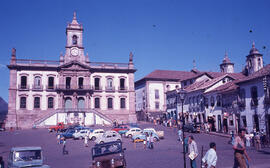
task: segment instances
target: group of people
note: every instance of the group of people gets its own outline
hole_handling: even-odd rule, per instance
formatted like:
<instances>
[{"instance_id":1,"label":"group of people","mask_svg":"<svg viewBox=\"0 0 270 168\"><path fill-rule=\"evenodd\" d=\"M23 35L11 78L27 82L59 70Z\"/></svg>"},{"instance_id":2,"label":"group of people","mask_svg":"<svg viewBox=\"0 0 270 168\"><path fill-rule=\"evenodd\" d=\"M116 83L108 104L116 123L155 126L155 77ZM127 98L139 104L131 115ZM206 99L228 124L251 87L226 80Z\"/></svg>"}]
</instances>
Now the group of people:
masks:
<instances>
[{"instance_id":1,"label":"group of people","mask_svg":"<svg viewBox=\"0 0 270 168\"><path fill-rule=\"evenodd\" d=\"M150 133L146 133L146 140L145 138L143 142L144 146L144 149L149 148L150 149L154 149L154 138L152 133L148 134Z\"/></svg>"},{"instance_id":2,"label":"group of people","mask_svg":"<svg viewBox=\"0 0 270 168\"><path fill-rule=\"evenodd\" d=\"M246 134L246 130L244 129L240 129L238 133L238 136L235 136L233 142L232 141L234 153L234 163L233 168L239 168L237 167L243 168L247 168L249 167L249 163L251 160L246 151L246 140L245 138ZM183 140L182 135L182 131L180 128L178 131L179 140L184 146L185 153L187 153L190 160L190 166L191 168L195 168L197 167L196 163L196 159L199 153L198 152L197 144L194 139L195 138L191 135L187 137L185 135ZM211 168L215 168L216 166L217 161L216 144L212 142L209 144L210 148L206 153L202 159L202 167Z\"/></svg>"}]
</instances>

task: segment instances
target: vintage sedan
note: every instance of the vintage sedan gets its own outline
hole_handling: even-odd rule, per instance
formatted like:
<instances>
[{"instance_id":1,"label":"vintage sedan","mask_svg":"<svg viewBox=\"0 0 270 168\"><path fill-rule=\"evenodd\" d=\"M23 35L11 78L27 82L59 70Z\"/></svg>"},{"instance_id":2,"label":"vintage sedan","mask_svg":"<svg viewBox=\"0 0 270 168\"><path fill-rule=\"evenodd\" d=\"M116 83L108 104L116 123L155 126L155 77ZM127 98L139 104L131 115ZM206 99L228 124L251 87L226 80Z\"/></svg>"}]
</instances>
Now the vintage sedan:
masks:
<instances>
[{"instance_id":1,"label":"vintage sedan","mask_svg":"<svg viewBox=\"0 0 270 168\"><path fill-rule=\"evenodd\" d=\"M141 142L145 140L146 140L146 132L141 133L143 134L139 134L132 136L132 141L135 142ZM159 136L155 133L152 133L152 135L154 139L155 142L160 140Z\"/></svg>"},{"instance_id":2,"label":"vintage sedan","mask_svg":"<svg viewBox=\"0 0 270 168\"><path fill-rule=\"evenodd\" d=\"M103 135L105 131L102 129L95 129L94 131L90 133L89 138L91 140L95 141L95 140Z\"/></svg>"},{"instance_id":3,"label":"vintage sedan","mask_svg":"<svg viewBox=\"0 0 270 168\"><path fill-rule=\"evenodd\" d=\"M73 133L72 137L73 135L73 139L84 139L86 135L87 136L88 135L89 136L92 131L93 133L93 130L89 128L86 128L82 129L74 133Z\"/></svg>"},{"instance_id":4,"label":"vintage sedan","mask_svg":"<svg viewBox=\"0 0 270 168\"><path fill-rule=\"evenodd\" d=\"M8 164L7 168L23 168L28 167L45 168L50 168L50 166L46 165L43 164L43 160L42 151L41 147L15 147L13 148L12 148L9 155Z\"/></svg>"},{"instance_id":5,"label":"vintage sedan","mask_svg":"<svg viewBox=\"0 0 270 168\"><path fill-rule=\"evenodd\" d=\"M139 128L132 128L125 133L125 137L129 137L130 138L135 135L141 134L143 131Z\"/></svg>"},{"instance_id":6,"label":"vintage sedan","mask_svg":"<svg viewBox=\"0 0 270 168\"><path fill-rule=\"evenodd\" d=\"M96 144L92 149L92 166L91 164L90 168L125 168L127 167L124 153L125 148L122 148L122 142L120 141L114 141L110 142L101 144Z\"/></svg>"},{"instance_id":7,"label":"vintage sedan","mask_svg":"<svg viewBox=\"0 0 270 168\"><path fill-rule=\"evenodd\" d=\"M122 141L121 135L115 131L106 131L102 136L98 137L95 141L96 144L104 143L108 142L117 141Z\"/></svg>"}]
</instances>

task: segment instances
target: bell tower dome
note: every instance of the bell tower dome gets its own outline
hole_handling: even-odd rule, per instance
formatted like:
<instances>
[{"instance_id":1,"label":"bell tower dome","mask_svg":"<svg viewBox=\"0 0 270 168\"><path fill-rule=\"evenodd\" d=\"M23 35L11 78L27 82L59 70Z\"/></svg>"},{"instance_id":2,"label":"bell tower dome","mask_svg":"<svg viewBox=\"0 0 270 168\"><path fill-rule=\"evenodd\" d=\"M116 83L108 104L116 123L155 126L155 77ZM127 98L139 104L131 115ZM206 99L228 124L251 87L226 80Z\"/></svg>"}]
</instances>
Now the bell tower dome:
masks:
<instances>
[{"instance_id":1,"label":"bell tower dome","mask_svg":"<svg viewBox=\"0 0 270 168\"><path fill-rule=\"evenodd\" d=\"M263 55L259 53L258 49L255 48L255 44L253 41L252 46L252 47L250 51L248 56L246 56L246 70L248 74L249 75L261 69L262 67L263 69Z\"/></svg>"},{"instance_id":2,"label":"bell tower dome","mask_svg":"<svg viewBox=\"0 0 270 168\"><path fill-rule=\"evenodd\" d=\"M227 52L225 52L225 55L223 60L221 64L220 65L220 71L224 73L234 73L234 63L231 62L228 56Z\"/></svg>"},{"instance_id":3,"label":"bell tower dome","mask_svg":"<svg viewBox=\"0 0 270 168\"><path fill-rule=\"evenodd\" d=\"M64 62L66 63L72 61L78 61L82 63L86 63L86 60L84 55L83 38L83 29L82 24L79 24L77 20L76 12L74 12L72 22L67 25L66 32L66 50L64 58Z\"/></svg>"}]
</instances>

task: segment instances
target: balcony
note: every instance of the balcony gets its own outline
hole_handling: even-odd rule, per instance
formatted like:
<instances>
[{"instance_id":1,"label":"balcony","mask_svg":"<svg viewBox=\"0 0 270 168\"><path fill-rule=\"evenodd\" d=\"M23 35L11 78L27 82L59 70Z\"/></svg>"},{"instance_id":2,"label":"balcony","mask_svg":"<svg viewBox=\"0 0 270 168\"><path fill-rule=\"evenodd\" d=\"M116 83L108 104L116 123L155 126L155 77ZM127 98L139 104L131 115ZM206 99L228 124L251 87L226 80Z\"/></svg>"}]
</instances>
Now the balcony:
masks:
<instances>
[{"instance_id":1,"label":"balcony","mask_svg":"<svg viewBox=\"0 0 270 168\"><path fill-rule=\"evenodd\" d=\"M115 87L113 86L106 86L105 89L106 92L115 92Z\"/></svg>"},{"instance_id":2,"label":"balcony","mask_svg":"<svg viewBox=\"0 0 270 168\"><path fill-rule=\"evenodd\" d=\"M67 85L63 84L65 85L58 85L56 86L56 90L67 90L65 91L72 90L83 90L81 91L86 90L92 90L92 87L89 85L83 85L75 86Z\"/></svg>"},{"instance_id":3,"label":"balcony","mask_svg":"<svg viewBox=\"0 0 270 168\"><path fill-rule=\"evenodd\" d=\"M23 91L28 91L29 89L29 85L18 85L18 90Z\"/></svg>"},{"instance_id":4,"label":"balcony","mask_svg":"<svg viewBox=\"0 0 270 168\"><path fill-rule=\"evenodd\" d=\"M97 92L102 92L102 87L100 86L95 86L94 85L93 90Z\"/></svg>"},{"instance_id":5,"label":"balcony","mask_svg":"<svg viewBox=\"0 0 270 168\"><path fill-rule=\"evenodd\" d=\"M43 89L43 85L32 85L32 90L35 91L42 91Z\"/></svg>"},{"instance_id":6,"label":"balcony","mask_svg":"<svg viewBox=\"0 0 270 168\"><path fill-rule=\"evenodd\" d=\"M52 91L56 89L56 87L54 86L46 86L46 90L48 91Z\"/></svg>"},{"instance_id":7,"label":"balcony","mask_svg":"<svg viewBox=\"0 0 270 168\"><path fill-rule=\"evenodd\" d=\"M118 87L118 91L121 92L127 92L127 87Z\"/></svg>"}]
</instances>

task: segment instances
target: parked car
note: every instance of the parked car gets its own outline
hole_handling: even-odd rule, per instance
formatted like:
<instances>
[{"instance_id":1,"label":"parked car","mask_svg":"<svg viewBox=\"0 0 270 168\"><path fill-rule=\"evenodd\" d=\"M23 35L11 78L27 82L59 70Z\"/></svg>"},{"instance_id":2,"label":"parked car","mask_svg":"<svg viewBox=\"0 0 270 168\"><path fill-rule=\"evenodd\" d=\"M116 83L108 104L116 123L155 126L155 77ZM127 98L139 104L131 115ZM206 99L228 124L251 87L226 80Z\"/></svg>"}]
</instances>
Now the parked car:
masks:
<instances>
[{"instance_id":1,"label":"parked car","mask_svg":"<svg viewBox=\"0 0 270 168\"><path fill-rule=\"evenodd\" d=\"M122 141L121 135L117 132L115 131L106 131L102 136L98 137L95 141L96 144L105 143L115 141Z\"/></svg>"},{"instance_id":2,"label":"parked car","mask_svg":"<svg viewBox=\"0 0 270 168\"><path fill-rule=\"evenodd\" d=\"M126 125L120 125L115 127L111 130L118 132L120 131L127 130L125 131L129 130L130 126Z\"/></svg>"},{"instance_id":3,"label":"parked car","mask_svg":"<svg viewBox=\"0 0 270 168\"><path fill-rule=\"evenodd\" d=\"M163 139L164 137L164 131L157 131L153 128L146 128L142 131L145 132L151 133L152 132L156 134L157 136L158 134L159 139Z\"/></svg>"},{"instance_id":4,"label":"parked car","mask_svg":"<svg viewBox=\"0 0 270 168\"><path fill-rule=\"evenodd\" d=\"M62 136L67 139L72 138L73 138L73 134L77 131L74 129L69 129L67 130L63 133L59 134Z\"/></svg>"},{"instance_id":5,"label":"parked car","mask_svg":"<svg viewBox=\"0 0 270 168\"><path fill-rule=\"evenodd\" d=\"M125 133L125 137L129 137L130 138L135 135L143 133L141 132L143 131L139 128L132 128Z\"/></svg>"},{"instance_id":6,"label":"parked car","mask_svg":"<svg viewBox=\"0 0 270 168\"><path fill-rule=\"evenodd\" d=\"M29 167L46 168L50 168L50 166L46 165L43 164L43 160L42 151L41 147L15 147L11 149L8 160L8 168L22 168Z\"/></svg>"},{"instance_id":7,"label":"parked car","mask_svg":"<svg viewBox=\"0 0 270 168\"><path fill-rule=\"evenodd\" d=\"M122 142L120 141L112 141L114 142L110 142L101 144L96 144L92 149L92 166L91 164L90 168L110 168L114 167L121 168L126 168L126 162L124 152L125 148L122 148Z\"/></svg>"},{"instance_id":8,"label":"parked car","mask_svg":"<svg viewBox=\"0 0 270 168\"><path fill-rule=\"evenodd\" d=\"M185 124L183 127L183 131L188 132L194 133L198 132L198 131L197 127L193 126L195 125L190 123L189 124Z\"/></svg>"},{"instance_id":9,"label":"parked car","mask_svg":"<svg viewBox=\"0 0 270 168\"><path fill-rule=\"evenodd\" d=\"M93 133L93 130L89 128L85 128L80 130L79 129L76 133L76 130L75 133L73 133L72 137L73 135L73 139L83 139L87 134L89 136L92 131Z\"/></svg>"},{"instance_id":10,"label":"parked car","mask_svg":"<svg viewBox=\"0 0 270 168\"><path fill-rule=\"evenodd\" d=\"M134 143L135 139L137 141L142 141L146 140L146 133L149 133L147 132L143 132L143 133L132 136L132 140ZM151 132L155 142L160 140L159 136L155 133L153 132Z\"/></svg>"},{"instance_id":11,"label":"parked car","mask_svg":"<svg viewBox=\"0 0 270 168\"><path fill-rule=\"evenodd\" d=\"M91 134L90 132L89 139L94 141L99 137L103 135L105 131L102 129L98 129L94 130Z\"/></svg>"},{"instance_id":12,"label":"parked car","mask_svg":"<svg viewBox=\"0 0 270 168\"><path fill-rule=\"evenodd\" d=\"M59 123L56 124L58 125L50 126L48 130L50 132L56 131L56 132L64 130L66 127L64 123L63 122L59 122Z\"/></svg>"}]
</instances>

